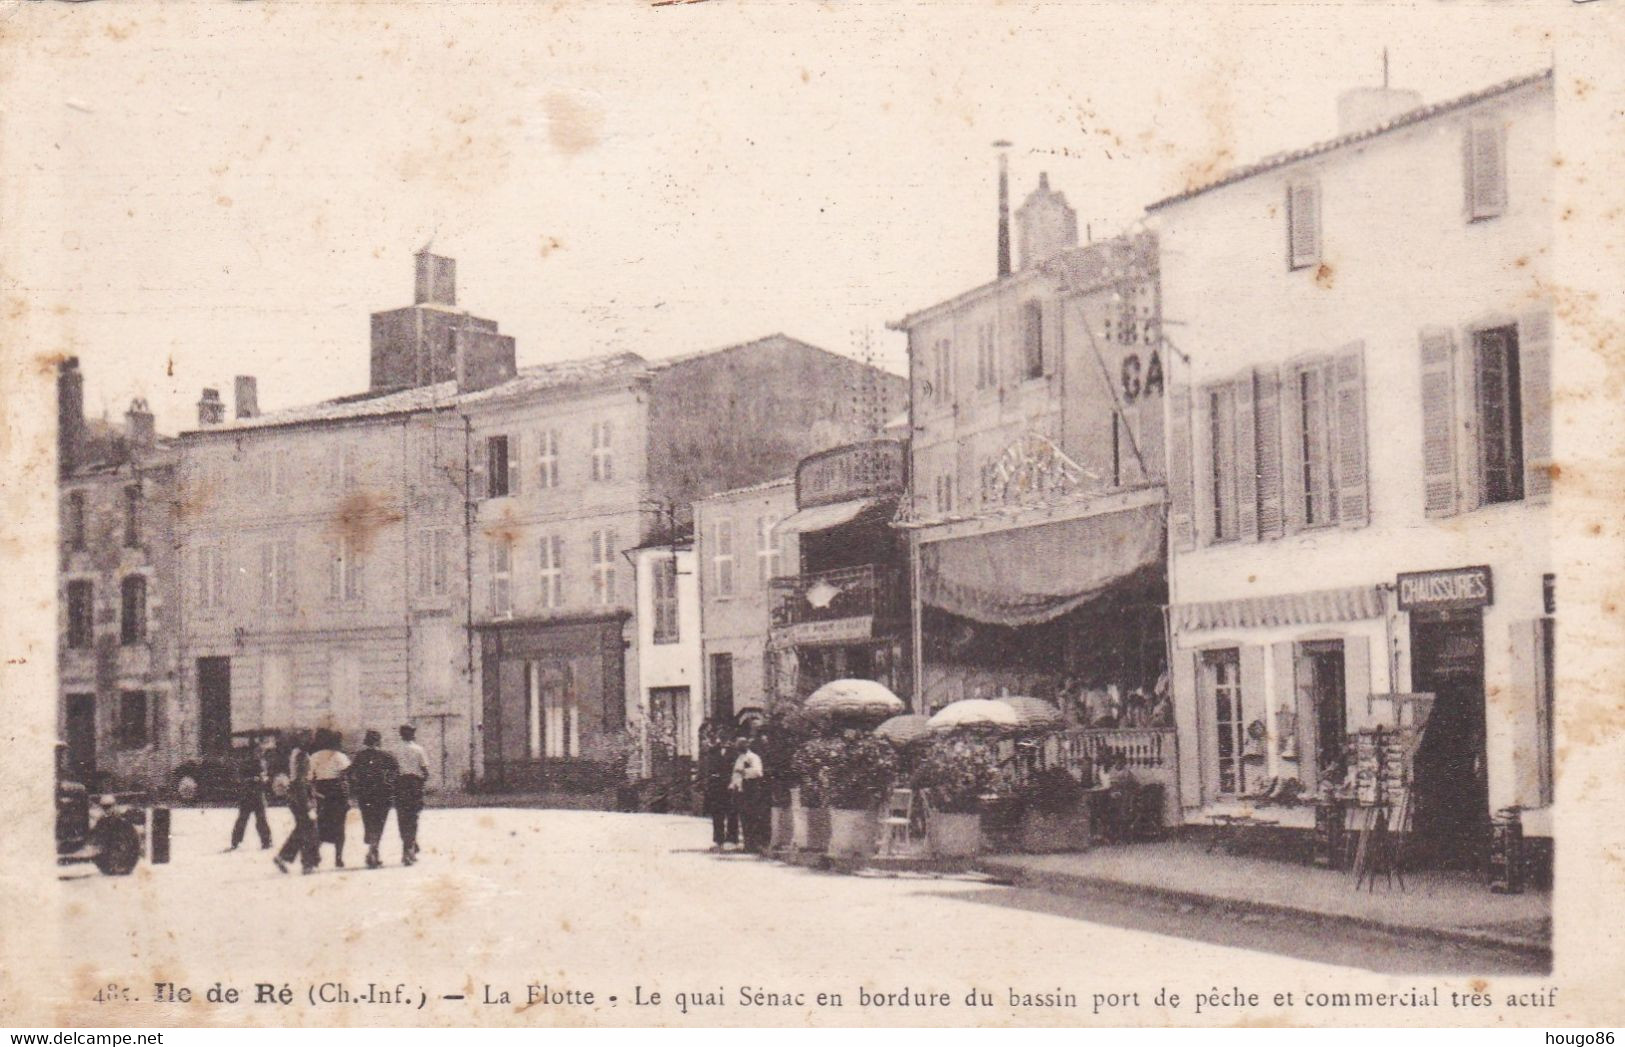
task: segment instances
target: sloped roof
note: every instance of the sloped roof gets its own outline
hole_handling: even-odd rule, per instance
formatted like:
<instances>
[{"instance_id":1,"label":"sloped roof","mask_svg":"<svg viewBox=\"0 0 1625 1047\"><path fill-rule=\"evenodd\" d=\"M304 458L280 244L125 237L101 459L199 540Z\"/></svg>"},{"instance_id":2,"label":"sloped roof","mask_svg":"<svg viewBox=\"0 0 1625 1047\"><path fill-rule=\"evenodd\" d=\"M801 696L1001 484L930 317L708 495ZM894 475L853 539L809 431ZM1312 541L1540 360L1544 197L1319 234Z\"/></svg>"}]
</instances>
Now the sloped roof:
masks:
<instances>
[{"instance_id":1,"label":"sloped roof","mask_svg":"<svg viewBox=\"0 0 1625 1047\"><path fill-rule=\"evenodd\" d=\"M1540 72L1508 80L1456 98L1410 110L1374 127L1313 144L1300 149L1271 155L1253 164L1235 169L1207 182L1147 205L1148 213L1280 167L1374 138L1383 134L1470 106L1480 102L1553 77L1553 70L1549 68Z\"/></svg>"},{"instance_id":2,"label":"sloped roof","mask_svg":"<svg viewBox=\"0 0 1625 1047\"><path fill-rule=\"evenodd\" d=\"M795 482L793 476L785 476L753 484L712 493L695 501L700 502L719 501L761 493L783 487L793 487Z\"/></svg>"},{"instance_id":3,"label":"sloped roof","mask_svg":"<svg viewBox=\"0 0 1625 1047\"><path fill-rule=\"evenodd\" d=\"M635 353L625 352L556 362L520 368L515 377L488 389L459 394L455 381L444 382L374 395L349 396L266 413L252 418L228 419L220 425L186 431L188 435L308 425L420 412L477 403L624 376L628 377L648 371L648 362Z\"/></svg>"}]
</instances>

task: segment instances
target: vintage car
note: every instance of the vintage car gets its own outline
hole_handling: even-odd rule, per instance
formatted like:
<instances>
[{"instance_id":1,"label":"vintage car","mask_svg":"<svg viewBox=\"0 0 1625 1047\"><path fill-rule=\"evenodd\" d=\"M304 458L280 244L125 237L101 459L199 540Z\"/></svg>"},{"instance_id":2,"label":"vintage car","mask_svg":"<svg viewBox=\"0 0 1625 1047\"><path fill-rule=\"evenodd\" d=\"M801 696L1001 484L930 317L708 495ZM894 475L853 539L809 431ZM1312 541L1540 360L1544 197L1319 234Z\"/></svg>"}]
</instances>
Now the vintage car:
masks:
<instances>
[{"instance_id":1,"label":"vintage car","mask_svg":"<svg viewBox=\"0 0 1625 1047\"><path fill-rule=\"evenodd\" d=\"M287 766L289 753L297 732L281 729L253 729L234 732L231 736L231 748L223 755L201 757L184 762L171 773L170 783L174 798L185 802L206 801L235 801L239 795L245 767L249 767L253 751L267 740L271 740L269 794L273 801L285 800L288 786Z\"/></svg>"},{"instance_id":2,"label":"vintage car","mask_svg":"<svg viewBox=\"0 0 1625 1047\"><path fill-rule=\"evenodd\" d=\"M56 760L56 839L59 864L91 862L105 875L129 875L146 852L148 832L149 810L145 793L92 793L84 783L76 780L68 765L67 746L58 743ZM167 818L163 818L159 838L154 838L154 859L168 860Z\"/></svg>"}]
</instances>

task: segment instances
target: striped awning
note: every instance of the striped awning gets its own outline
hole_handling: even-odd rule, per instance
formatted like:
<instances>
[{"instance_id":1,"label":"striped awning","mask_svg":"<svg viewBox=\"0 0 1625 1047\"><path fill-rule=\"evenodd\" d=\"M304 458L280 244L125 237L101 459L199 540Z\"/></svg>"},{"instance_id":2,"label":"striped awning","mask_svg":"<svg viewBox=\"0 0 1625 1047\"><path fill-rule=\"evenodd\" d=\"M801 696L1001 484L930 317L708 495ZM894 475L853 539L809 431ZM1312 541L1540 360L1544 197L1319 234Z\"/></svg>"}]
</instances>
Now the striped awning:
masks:
<instances>
[{"instance_id":1,"label":"striped awning","mask_svg":"<svg viewBox=\"0 0 1625 1047\"><path fill-rule=\"evenodd\" d=\"M1384 613L1380 589L1373 586L1321 590L1273 596L1265 596L1174 605L1171 610L1175 631L1193 631L1227 628L1246 628L1343 622L1377 618Z\"/></svg>"}]
</instances>

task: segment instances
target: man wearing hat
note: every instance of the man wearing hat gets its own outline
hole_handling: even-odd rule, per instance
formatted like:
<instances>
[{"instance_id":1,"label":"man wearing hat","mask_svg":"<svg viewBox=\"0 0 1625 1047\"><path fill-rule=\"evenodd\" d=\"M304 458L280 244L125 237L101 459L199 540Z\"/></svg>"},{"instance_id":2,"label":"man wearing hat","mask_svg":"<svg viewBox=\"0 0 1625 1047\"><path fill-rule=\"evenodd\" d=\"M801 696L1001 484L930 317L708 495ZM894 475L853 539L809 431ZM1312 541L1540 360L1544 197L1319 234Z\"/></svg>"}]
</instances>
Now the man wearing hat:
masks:
<instances>
[{"instance_id":1,"label":"man wearing hat","mask_svg":"<svg viewBox=\"0 0 1625 1047\"><path fill-rule=\"evenodd\" d=\"M428 763L425 751L415 740L415 726L405 723L398 728L402 743L397 756L399 771L396 788L396 804L398 828L402 845L402 859L405 866L414 864L419 850L417 839L418 818L423 805L423 795L428 775Z\"/></svg>"},{"instance_id":2,"label":"man wearing hat","mask_svg":"<svg viewBox=\"0 0 1625 1047\"><path fill-rule=\"evenodd\" d=\"M364 839L367 847L366 862L368 868L377 868L382 865L378 849L395 794L396 780L399 769L396 758L381 749L381 733L370 729L365 732L363 747L355 756L349 771L353 794L360 809L364 830Z\"/></svg>"}]
</instances>

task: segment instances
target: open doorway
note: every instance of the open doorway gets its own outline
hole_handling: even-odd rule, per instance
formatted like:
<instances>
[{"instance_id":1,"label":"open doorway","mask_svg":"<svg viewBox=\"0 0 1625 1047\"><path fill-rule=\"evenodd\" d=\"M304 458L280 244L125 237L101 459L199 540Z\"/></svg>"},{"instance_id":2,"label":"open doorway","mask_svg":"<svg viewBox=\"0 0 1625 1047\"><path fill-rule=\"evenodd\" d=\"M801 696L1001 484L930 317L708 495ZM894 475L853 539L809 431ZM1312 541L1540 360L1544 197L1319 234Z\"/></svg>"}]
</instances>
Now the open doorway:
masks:
<instances>
[{"instance_id":1,"label":"open doorway","mask_svg":"<svg viewBox=\"0 0 1625 1047\"><path fill-rule=\"evenodd\" d=\"M1486 755L1483 622L1481 612L1475 610L1411 614L1412 689L1436 695L1414 764L1413 853L1431 865L1455 868L1475 868L1481 863L1489 818Z\"/></svg>"}]
</instances>

